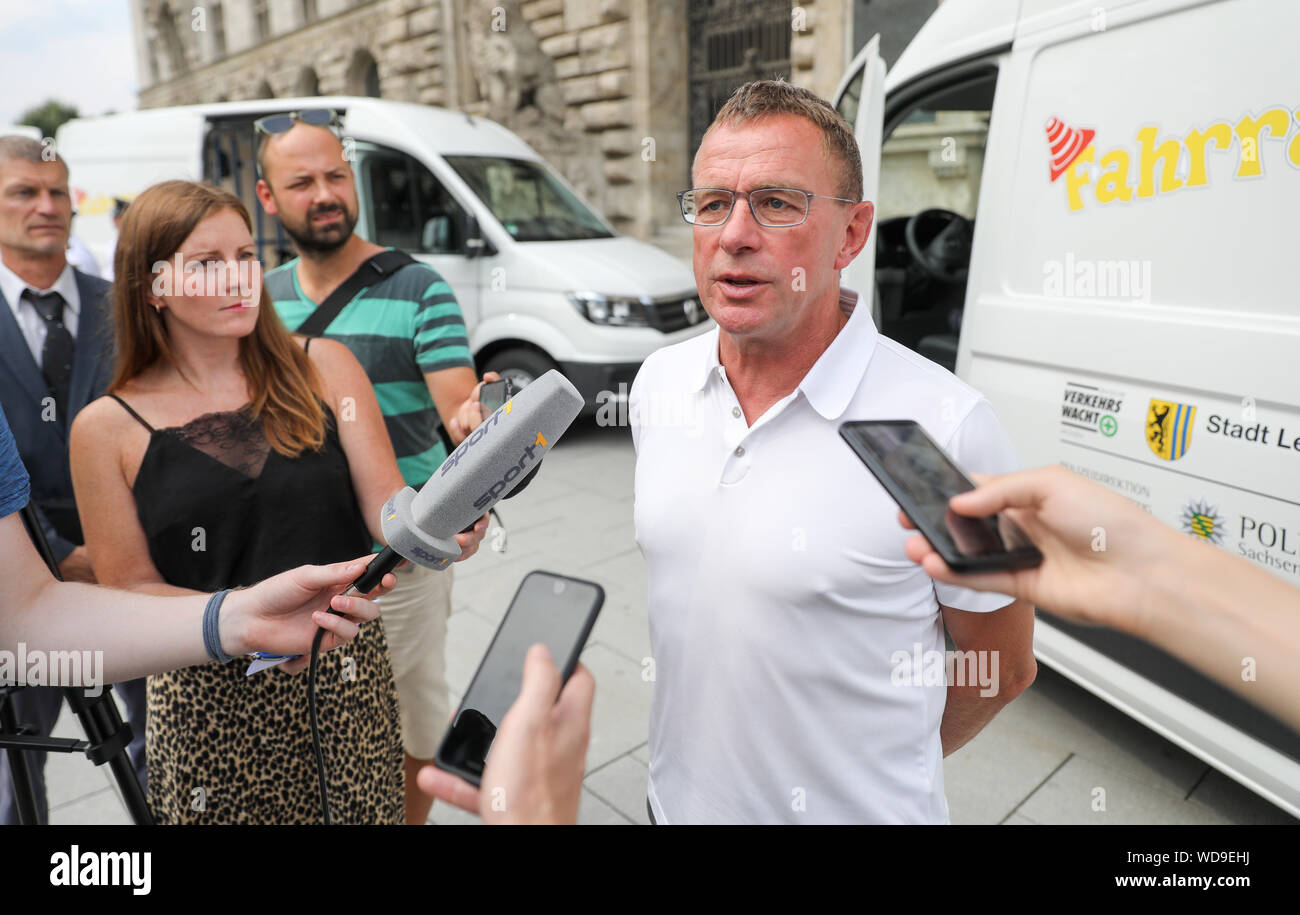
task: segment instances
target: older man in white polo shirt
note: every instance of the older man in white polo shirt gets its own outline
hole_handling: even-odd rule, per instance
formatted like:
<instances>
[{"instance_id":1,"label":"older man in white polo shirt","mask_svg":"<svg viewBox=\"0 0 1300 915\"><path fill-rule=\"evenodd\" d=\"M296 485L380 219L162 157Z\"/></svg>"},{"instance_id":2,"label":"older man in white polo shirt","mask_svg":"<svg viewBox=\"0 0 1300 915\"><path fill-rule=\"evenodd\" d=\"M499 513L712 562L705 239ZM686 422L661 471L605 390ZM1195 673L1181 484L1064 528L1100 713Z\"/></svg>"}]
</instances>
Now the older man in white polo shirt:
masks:
<instances>
[{"instance_id":1,"label":"older man in white polo shirt","mask_svg":"<svg viewBox=\"0 0 1300 915\"><path fill-rule=\"evenodd\" d=\"M945 823L948 819L941 758L959 748L1034 679L1031 605L935 582L905 556L896 505L836 434L841 421L914 418L968 470L993 473L1016 468L1015 454L986 399L950 373L879 334L856 294L840 288L839 273L867 243L874 207L861 199L861 166L853 131L822 99L785 83L762 81L743 86L721 110L699 148L682 213L694 226L694 269L702 301L718 330L659 351L646 361L631 391L631 414L636 453L635 532L649 567L649 614L656 675L651 715L649 804L658 823ZM942 664L945 626L959 651L976 651L986 677L947 678Z\"/></svg>"}]
</instances>

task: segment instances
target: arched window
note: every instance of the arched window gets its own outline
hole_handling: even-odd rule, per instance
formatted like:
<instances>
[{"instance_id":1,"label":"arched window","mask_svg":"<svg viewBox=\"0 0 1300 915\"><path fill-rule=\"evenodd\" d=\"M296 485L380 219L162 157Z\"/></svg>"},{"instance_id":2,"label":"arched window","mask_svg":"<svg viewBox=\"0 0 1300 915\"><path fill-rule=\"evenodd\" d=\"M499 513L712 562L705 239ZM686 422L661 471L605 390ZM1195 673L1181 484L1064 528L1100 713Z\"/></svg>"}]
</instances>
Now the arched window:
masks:
<instances>
[{"instance_id":1,"label":"arched window","mask_svg":"<svg viewBox=\"0 0 1300 915\"><path fill-rule=\"evenodd\" d=\"M359 96L381 97L380 84L377 64L373 56L365 48L354 51L349 67L346 84L348 94Z\"/></svg>"},{"instance_id":2,"label":"arched window","mask_svg":"<svg viewBox=\"0 0 1300 915\"><path fill-rule=\"evenodd\" d=\"M320 95L318 76L313 68L305 66L300 69L296 79L293 95L301 97L316 96Z\"/></svg>"},{"instance_id":3,"label":"arched window","mask_svg":"<svg viewBox=\"0 0 1300 915\"><path fill-rule=\"evenodd\" d=\"M159 7L155 21L155 26L162 53L166 66L160 69L165 71L162 75L164 79L173 78L187 71L188 67L184 48L177 25L176 15L165 2Z\"/></svg>"},{"instance_id":4,"label":"arched window","mask_svg":"<svg viewBox=\"0 0 1300 915\"><path fill-rule=\"evenodd\" d=\"M253 12L258 42L264 42L271 37L270 14L268 0L253 0Z\"/></svg>"}]
</instances>

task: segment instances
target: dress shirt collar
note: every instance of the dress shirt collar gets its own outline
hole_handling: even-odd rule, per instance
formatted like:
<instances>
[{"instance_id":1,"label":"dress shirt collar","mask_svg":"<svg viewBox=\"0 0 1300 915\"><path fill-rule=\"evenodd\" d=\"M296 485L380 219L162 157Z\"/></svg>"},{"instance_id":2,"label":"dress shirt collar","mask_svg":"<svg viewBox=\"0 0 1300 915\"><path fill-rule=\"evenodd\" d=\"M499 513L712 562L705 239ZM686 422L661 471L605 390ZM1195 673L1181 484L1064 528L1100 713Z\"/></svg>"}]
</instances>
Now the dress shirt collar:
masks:
<instances>
[{"instance_id":1,"label":"dress shirt collar","mask_svg":"<svg viewBox=\"0 0 1300 915\"><path fill-rule=\"evenodd\" d=\"M66 304L65 315L71 318L65 317L64 324L75 329L79 312L80 300L74 271L71 264L66 264L53 286L37 292L57 291L64 299ZM17 319L19 313L23 294L29 288L35 288L21 278L0 260L0 291Z\"/></svg>"}]
</instances>

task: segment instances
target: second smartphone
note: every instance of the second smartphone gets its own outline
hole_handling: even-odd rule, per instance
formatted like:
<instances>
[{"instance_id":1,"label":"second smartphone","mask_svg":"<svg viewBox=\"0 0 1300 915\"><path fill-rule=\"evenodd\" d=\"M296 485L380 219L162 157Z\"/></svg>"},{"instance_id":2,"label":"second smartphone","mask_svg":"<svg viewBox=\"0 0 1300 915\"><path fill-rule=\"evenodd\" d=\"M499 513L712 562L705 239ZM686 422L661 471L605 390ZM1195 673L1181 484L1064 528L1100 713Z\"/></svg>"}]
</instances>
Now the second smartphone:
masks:
<instances>
[{"instance_id":1,"label":"second smartphone","mask_svg":"<svg viewBox=\"0 0 1300 915\"><path fill-rule=\"evenodd\" d=\"M547 645L565 683L574 670L605 598L603 588L596 583L536 570L524 578L473 679L436 754L434 764L479 786L488 753L501 721L520 693L524 660L529 648L538 641Z\"/></svg>"},{"instance_id":2,"label":"second smartphone","mask_svg":"<svg viewBox=\"0 0 1300 915\"><path fill-rule=\"evenodd\" d=\"M974 484L919 424L911 420L848 421L840 426L841 436L950 567L957 572L976 572L1036 567L1044 558L1019 527L1003 515L979 518L958 515L947 506L951 497L974 488Z\"/></svg>"}]
</instances>

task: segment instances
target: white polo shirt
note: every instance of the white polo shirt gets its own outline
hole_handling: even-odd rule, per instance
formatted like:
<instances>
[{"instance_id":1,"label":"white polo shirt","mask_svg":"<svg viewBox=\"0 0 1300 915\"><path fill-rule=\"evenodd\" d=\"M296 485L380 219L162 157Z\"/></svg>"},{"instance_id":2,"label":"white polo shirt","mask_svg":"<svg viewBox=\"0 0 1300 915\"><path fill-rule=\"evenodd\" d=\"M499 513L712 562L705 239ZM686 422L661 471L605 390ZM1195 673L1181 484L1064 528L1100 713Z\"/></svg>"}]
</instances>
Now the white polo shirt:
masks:
<instances>
[{"instance_id":1,"label":"white polo shirt","mask_svg":"<svg viewBox=\"0 0 1300 915\"><path fill-rule=\"evenodd\" d=\"M859 307L795 390L749 427L718 358L718 330L653 353L640 370L630 394L630 417L636 450L635 529L649 571L649 620L655 676L650 729L649 800L659 823L947 823L939 729L947 694L943 679L898 671L897 651L920 658L945 648L939 605L983 613L1008 605L1013 598L936 583L905 556L896 505L837 433L841 421L914 418L969 472L999 473L1017 469L1015 453L985 398L949 372L877 333L867 308ZM846 289L841 307L861 299Z\"/></svg>"}]
</instances>

